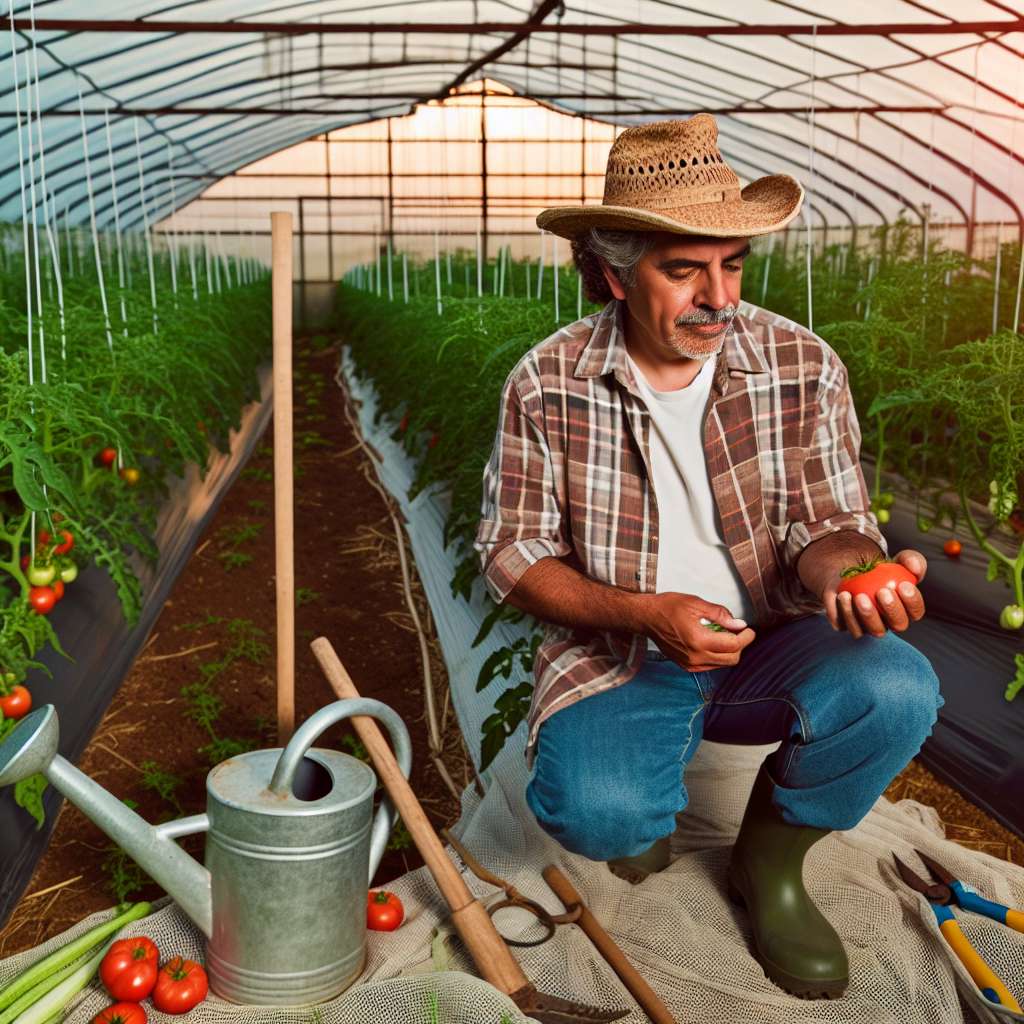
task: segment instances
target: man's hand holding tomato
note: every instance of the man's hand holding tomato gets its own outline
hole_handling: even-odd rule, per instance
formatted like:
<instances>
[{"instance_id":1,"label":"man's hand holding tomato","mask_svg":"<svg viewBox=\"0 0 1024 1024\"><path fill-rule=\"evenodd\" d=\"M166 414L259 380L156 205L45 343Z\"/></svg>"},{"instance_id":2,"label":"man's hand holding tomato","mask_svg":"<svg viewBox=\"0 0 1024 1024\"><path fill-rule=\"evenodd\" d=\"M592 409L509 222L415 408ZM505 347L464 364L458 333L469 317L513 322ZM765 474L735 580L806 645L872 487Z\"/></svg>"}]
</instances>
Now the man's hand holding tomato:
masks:
<instances>
[{"instance_id":1,"label":"man's hand holding tomato","mask_svg":"<svg viewBox=\"0 0 1024 1024\"><path fill-rule=\"evenodd\" d=\"M808 544L797 558L796 573L805 588L822 602L831 625L837 631L848 630L854 638L860 638L866 632L880 638L889 629L899 632L906 630L911 622L921 619L925 612L924 600L918 588L927 571L927 559L918 551L906 548L887 560L901 567L914 579L898 583L895 588L886 587L878 592L877 603L839 592L843 571L864 562L885 557L877 544L869 538L854 531L837 530Z\"/></svg>"}]
</instances>

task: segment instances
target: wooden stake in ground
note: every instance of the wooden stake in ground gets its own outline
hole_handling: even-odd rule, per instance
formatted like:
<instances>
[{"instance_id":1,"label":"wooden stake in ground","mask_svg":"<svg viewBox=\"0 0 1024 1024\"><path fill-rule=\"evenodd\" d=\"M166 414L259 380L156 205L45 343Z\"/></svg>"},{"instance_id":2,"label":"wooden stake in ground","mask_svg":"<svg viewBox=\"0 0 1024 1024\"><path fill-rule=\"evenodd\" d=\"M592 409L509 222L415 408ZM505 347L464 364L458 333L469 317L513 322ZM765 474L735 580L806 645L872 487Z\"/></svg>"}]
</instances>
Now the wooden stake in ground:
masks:
<instances>
[{"instance_id":1,"label":"wooden stake in ground","mask_svg":"<svg viewBox=\"0 0 1024 1024\"><path fill-rule=\"evenodd\" d=\"M294 731L295 651L295 604L294 553L292 351L293 267L293 235L292 214L285 212L272 212L273 381L276 589L277 621L277 738L280 745L286 744Z\"/></svg>"}]
</instances>

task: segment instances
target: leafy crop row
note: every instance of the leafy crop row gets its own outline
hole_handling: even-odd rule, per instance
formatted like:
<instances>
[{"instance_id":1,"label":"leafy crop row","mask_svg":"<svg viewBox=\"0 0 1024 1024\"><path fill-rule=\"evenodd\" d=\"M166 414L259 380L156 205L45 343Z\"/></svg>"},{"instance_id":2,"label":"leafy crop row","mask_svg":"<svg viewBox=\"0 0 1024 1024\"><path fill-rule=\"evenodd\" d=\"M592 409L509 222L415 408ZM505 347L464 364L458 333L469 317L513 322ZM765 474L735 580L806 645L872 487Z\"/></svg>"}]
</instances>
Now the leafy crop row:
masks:
<instances>
[{"instance_id":1,"label":"leafy crop row","mask_svg":"<svg viewBox=\"0 0 1024 1024\"><path fill-rule=\"evenodd\" d=\"M1024 338L1008 326L1013 319L1020 250L1004 246L996 332L992 331L995 260L979 261L929 245L927 260L903 222L888 229L883 255L834 245L813 263L814 330L834 347L847 366L863 432L862 450L876 457L877 472L870 483L873 510L884 523L894 496L881 490L882 469L898 472L917 507L920 530L963 522L990 559L989 578L1011 589L1011 607L1024 607L1024 549L1012 525L1020 516L1018 497L1024 474ZM577 274L565 266L558 271L561 306L556 320L552 269L544 268L544 289L537 301L538 265L504 260L483 267L482 297L478 297L475 261L468 253L425 263L405 262L410 285L406 296L401 258L395 257L389 302L387 262L356 268L338 288L336 324L351 349L359 372L372 378L380 396L379 416L393 416L405 448L419 458L412 494L436 482L450 490L452 502L443 537L458 552L451 592L468 597L480 571L472 545L479 517L482 475L494 437L501 389L510 368L525 351L577 316ZM807 319L806 265L802 248L787 255L761 247L747 260L743 282L743 298L802 323ZM528 711L532 684L519 682L503 690L483 728L481 764L485 767ZM532 641L496 651L481 670L477 691L518 670L529 674L539 635L536 622ZM474 641L475 647L499 620L522 621L525 614L509 606L494 606ZM981 497L993 514L983 526L972 513L969 499ZM1007 687L1007 700L1024 686L1024 656L1018 656L1018 677ZM437 280L441 282L442 315L437 314ZM527 273L532 295L526 299Z\"/></svg>"},{"instance_id":2,"label":"leafy crop row","mask_svg":"<svg viewBox=\"0 0 1024 1024\"><path fill-rule=\"evenodd\" d=\"M112 245L107 245L104 272L106 315L95 263L69 245L60 280L41 245L43 309L37 309L35 286L27 293L34 261L26 269L20 225L0 234L0 467L0 696L23 683L30 668L44 669L37 656L47 643L64 654L47 614L60 594L46 594L58 585L33 586L58 568L70 592L79 569L94 563L111 574L128 623L136 621L144 598L136 572L141 560L157 560L153 531L170 475L181 475L191 462L204 474L211 446L226 452L230 430L239 426L242 407L260 396L257 368L269 353L270 293L267 278L251 263L217 259L215 276L196 275L197 261L183 253L157 255L151 284L146 258L139 246L126 253L125 287L118 287L119 269ZM41 805L23 784L19 795L41 819ZM0 719L0 740L14 726L13 717Z\"/></svg>"}]
</instances>

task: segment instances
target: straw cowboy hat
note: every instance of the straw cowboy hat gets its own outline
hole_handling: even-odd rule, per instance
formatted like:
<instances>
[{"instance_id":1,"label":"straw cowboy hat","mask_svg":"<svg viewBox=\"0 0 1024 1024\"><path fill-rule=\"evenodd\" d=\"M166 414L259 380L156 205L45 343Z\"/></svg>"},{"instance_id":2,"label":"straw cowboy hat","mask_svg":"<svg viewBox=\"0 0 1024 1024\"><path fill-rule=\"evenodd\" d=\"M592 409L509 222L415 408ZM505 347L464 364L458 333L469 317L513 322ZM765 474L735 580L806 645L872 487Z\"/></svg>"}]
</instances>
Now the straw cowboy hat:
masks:
<instances>
[{"instance_id":1,"label":"straw cowboy hat","mask_svg":"<svg viewBox=\"0 0 1024 1024\"><path fill-rule=\"evenodd\" d=\"M686 120L668 120L629 127L613 142L608 158L603 201L598 205L547 208L537 218L537 226L569 239L593 227L626 230L663 231L721 237L751 236L768 233L784 227L800 212L804 191L797 179L785 174L766 175L741 188L739 179L717 148L718 127L712 114L700 113Z\"/></svg>"}]
</instances>

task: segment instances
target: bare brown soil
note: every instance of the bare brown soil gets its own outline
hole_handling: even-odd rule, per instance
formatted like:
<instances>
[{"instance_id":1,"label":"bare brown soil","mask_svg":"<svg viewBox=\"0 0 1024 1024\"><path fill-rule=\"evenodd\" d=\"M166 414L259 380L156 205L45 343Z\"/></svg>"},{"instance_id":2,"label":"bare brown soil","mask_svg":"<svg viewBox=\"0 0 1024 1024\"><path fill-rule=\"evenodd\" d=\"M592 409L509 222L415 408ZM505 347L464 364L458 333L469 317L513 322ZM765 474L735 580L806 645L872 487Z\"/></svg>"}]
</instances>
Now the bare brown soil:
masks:
<instances>
[{"instance_id":1,"label":"bare brown soil","mask_svg":"<svg viewBox=\"0 0 1024 1024\"><path fill-rule=\"evenodd\" d=\"M274 638L275 620L272 456L270 427L261 446L221 506L160 615L145 650L121 686L79 766L118 796L135 801L141 814L153 822L204 810L204 779L212 762L201 750L212 738L192 717L182 688L200 678L203 666L222 658L232 643L231 621L245 620L261 631L267 648L262 657L236 660L218 676L212 687L225 704L213 727L217 736L261 746L275 746ZM397 710L409 728L414 743L413 787L436 829L454 823L460 806L429 758L419 643L404 596L396 536L383 497L371 482L373 471L344 417L342 397L332 380L337 350L315 353L299 338L296 395L296 576L303 600L297 611L297 722L334 698L309 651L308 642L321 634L330 639L362 695L381 699ZM112 852L110 841L75 808L65 804L50 843L21 902L0 935L0 957L28 948L115 902L113 877L131 878L132 865ZM1024 864L1024 843L914 762L887 789L890 799L913 798L937 807L951 839L1018 864ZM428 633L436 703L443 717L443 762L459 789L473 782L470 763L447 695L447 675L407 543L417 612ZM412 844L386 853L373 884L378 886L424 863ZM325 736L322 745L345 747L351 728L339 725ZM156 898L162 891L147 881L129 894L135 898ZM143 770L147 762L181 782L163 780L166 796L154 789L161 776ZM184 841L192 853L201 850L201 837Z\"/></svg>"}]
</instances>

